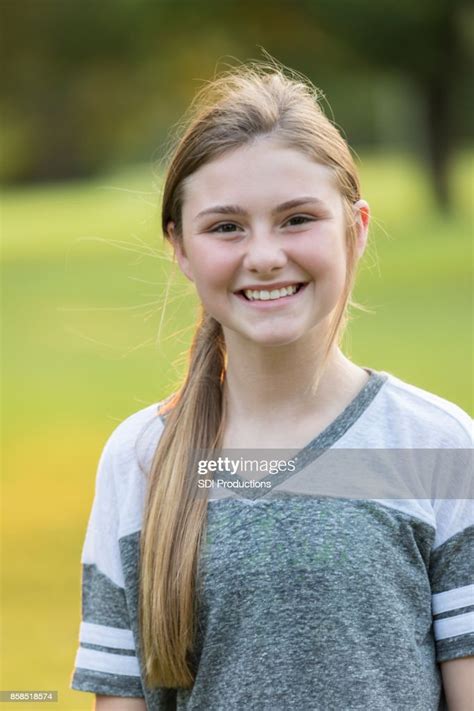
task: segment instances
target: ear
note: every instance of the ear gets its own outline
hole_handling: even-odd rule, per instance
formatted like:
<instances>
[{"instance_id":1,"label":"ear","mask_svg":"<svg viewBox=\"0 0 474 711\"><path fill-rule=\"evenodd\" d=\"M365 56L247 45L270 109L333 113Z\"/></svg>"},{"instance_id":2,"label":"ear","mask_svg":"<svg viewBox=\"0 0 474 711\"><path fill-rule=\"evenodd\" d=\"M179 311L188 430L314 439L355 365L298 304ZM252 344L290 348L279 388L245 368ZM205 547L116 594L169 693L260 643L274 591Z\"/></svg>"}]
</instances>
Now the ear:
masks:
<instances>
[{"instance_id":1,"label":"ear","mask_svg":"<svg viewBox=\"0 0 474 711\"><path fill-rule=\"evenodd\" d=\"M175 256L181 271L189 280L194 281L189 261L185 253L182 239L178 239L175 229L175 223L171 221L167 225L167 233L173 248Z\"/></svg>"},{"instance_id":2,"label":"ear","mask_svg":"<svg viewBox=\"0 0 474 711\"><path fill-rule=\"evenodd\" d=\"M363 254L367 245L368 231L370 219L370 209L368 204L365 200L359 199L353 206L355 220L357 227L357 250L358 258L360 258Z\"/></svg>"}]
</instances>

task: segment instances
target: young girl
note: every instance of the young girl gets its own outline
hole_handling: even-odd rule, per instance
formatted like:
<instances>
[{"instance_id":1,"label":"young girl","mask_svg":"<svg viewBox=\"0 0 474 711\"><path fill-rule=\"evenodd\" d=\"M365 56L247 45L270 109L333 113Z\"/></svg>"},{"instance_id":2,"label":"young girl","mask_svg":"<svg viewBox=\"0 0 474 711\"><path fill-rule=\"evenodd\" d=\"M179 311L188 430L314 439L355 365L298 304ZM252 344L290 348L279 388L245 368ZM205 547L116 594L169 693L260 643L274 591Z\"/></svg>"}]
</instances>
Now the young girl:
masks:
<instances>
[{"instance_id":1,"label":"young girl","mask_svg":"<svg viewBox=\"0 0 474 711\"><path fill-rule=\"evenodd\" d=\"M194 337L187 376L179 392L130 416L110 435L99 464L95 496L83 550L82 617L72 688L97 694L97 710L262 711L340 711L344 710L435 711L447 701L451 710L471 709L474 643L472 566L472 505L449 486L450 468L443 470L445 498L388 496L321 495L315 483L329 483L307 468L323 455L346 452L346 473L355 472L356 452L470 450L472 421L458 406L382 372L350 362L340 347L357 266L366 246L369 212L347 144L319 108L316 90L304 79L272 65L253 63L224 73L201 92L193 116L172 157L164 184L162 225L182 271L194 284L202 304L202 317ZM198 487L196 454L224 451L238 452L291 450L294 468L257 477L249 489Z\"/></svg>"}]
</instances>

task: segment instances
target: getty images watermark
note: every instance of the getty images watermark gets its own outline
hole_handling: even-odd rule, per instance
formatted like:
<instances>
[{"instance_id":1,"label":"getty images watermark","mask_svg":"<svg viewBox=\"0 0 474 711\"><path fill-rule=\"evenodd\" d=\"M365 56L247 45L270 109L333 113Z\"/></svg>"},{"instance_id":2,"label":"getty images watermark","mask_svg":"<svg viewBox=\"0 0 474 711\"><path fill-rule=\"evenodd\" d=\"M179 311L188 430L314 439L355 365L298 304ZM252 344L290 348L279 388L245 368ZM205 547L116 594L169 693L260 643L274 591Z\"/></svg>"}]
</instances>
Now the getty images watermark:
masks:
<instances>
[{"instance_id":1,"label":"getty images watermark","mask_svg":"<svg viewBox=\"0 0 474 711\"><path fill-rule=\"evenodd\" d=\"M231 489L271 489L272 481L265 477L283 473L291 474L296 471L297 462L291 459L246 458L241 456L237 458L226 455L213 458L197 459L197 485L198 489L226 488ZM241 478L241 476L249 474L256 475L266 478ZM217 478L208 478L208 474L217 475Z\"/></svg>"},{"instance_id":2,"label":"getty images watermark","mask_svg":"<svg viewBox=\"0 0 474 711\"><path fill-rule=\"evenodd\" d=\"M258 449L193 450L189 472L189 484L197 489L196 495L212 499L233 496L249 499L290 495L321 496L356 499L474 499L473 449L424 448L414 449L354 449L306 447L302 450Z\"/></svg>"}]
</instances>

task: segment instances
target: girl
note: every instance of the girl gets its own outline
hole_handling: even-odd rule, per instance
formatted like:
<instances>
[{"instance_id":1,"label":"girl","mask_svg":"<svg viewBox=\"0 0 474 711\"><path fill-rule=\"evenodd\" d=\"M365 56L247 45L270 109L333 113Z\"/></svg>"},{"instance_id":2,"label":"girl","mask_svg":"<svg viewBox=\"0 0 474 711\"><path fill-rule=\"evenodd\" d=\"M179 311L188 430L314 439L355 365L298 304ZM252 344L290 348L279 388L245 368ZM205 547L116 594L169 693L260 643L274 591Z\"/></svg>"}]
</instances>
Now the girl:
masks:
<instances>
[{"instance_id":1,"label":"girl","mask_svg":"<svg viewBox=\"0 0 474 711\"><path fill-rule=\"evenodd\" d=\"M346 472L355 469L355 452L452 449L466 452L470 447L471 418L455 405L386 373L352 363L340 349L357 266L367 243L369 206L361 197L358 175L346 142L321 111L315 90L305 79L273 65L254 63L224 73L201 92L194 114L171 159L164 185L162 225L182 271L194 284L202 304L202 318L195 333L187 375L179 392L130 416L110 435L99 464L95 496L83 550L83 614L72 688L97 694L97 710L261 711L366 709L398 711L435 711L448 700L450 709L469 709L474 650L473 595L470 554L473 526L469 501L448 490L445 498L321 495L310 467L322 454L347 453ZM198 486L196 462L224 449L246 455L255 450L292 452L294 469L256 477L251 488ZM217 483L208 470L204 481Z\"/></svg>"}]
</instances>

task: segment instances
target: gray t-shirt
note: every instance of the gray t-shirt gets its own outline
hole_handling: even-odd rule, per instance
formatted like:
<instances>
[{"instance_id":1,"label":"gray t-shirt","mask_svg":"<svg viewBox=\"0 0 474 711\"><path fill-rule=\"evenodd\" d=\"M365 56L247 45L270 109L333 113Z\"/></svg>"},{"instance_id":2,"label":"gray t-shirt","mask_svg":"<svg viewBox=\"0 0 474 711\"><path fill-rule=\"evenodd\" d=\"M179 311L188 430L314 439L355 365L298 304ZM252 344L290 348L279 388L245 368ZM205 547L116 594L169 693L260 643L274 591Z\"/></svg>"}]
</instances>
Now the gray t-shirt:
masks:
<instances>
[{"instance_id":1,"label":"gray t-shirt","mask_svg":"<svg viewBox=\"0 0 474 711\"><path fill-rule=\"evenodd\" d=\"M164 425L156 403L131 415L114 430L106 444L99 463L94 500L82 553L82 617L79 644L71 684L73 689L107 695L144 697L149 711L175 710L180 711L342 711L436 711L445 707L438 663L474 654L474 586L472 566L473 508L469 467L448 467L444 458L440 478L427 484L414 454L423 450L423 457L444 451L472 452L472 419L456 405L404 382L389 373L369 370L370 380L339 417L297 454L297 471L276 475L270 489L222 489L209 496L206 539L200 557L197 591L199 603L198 628L195 655L197 673L193 689L166 690L145 688L138 622L139 545L147 472ZM344 479L338 494L315 485L322 475L308 465L329 461L327 472L345 468L352 476L364 494L341 495L353 485ZM397 453L382 470L366 453L384 453ZM399 477L403 456L404 486L414 486L414 495L401 493ZM387 490L378 485L391 479ZM435 495L441 483L442 499Z\"/></svg>"}]
</instances>

